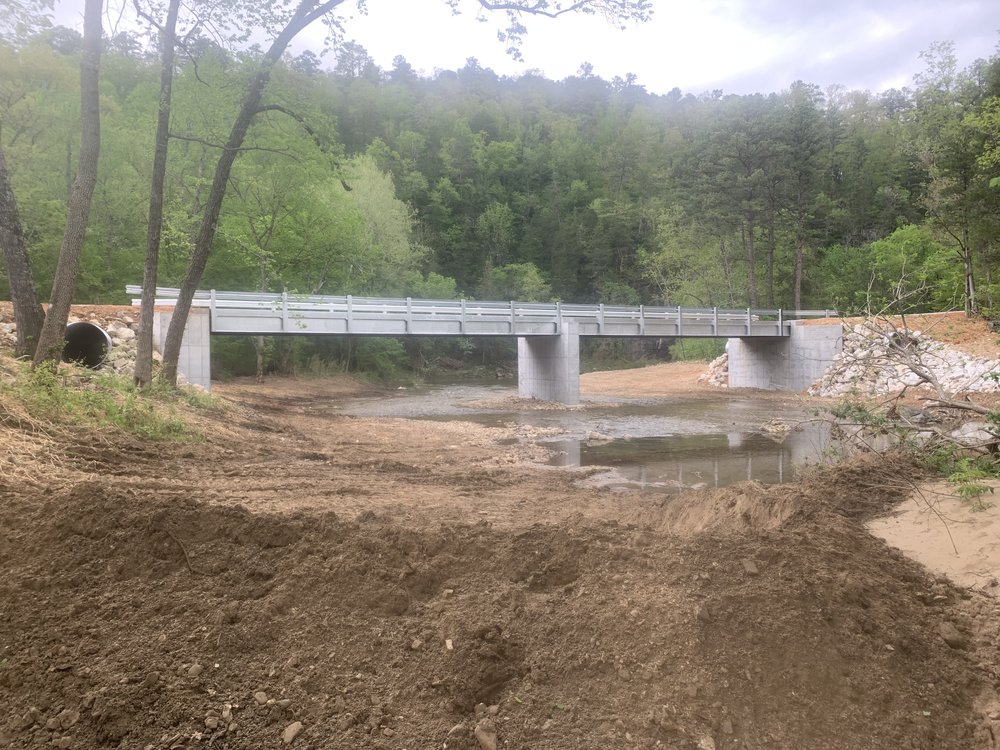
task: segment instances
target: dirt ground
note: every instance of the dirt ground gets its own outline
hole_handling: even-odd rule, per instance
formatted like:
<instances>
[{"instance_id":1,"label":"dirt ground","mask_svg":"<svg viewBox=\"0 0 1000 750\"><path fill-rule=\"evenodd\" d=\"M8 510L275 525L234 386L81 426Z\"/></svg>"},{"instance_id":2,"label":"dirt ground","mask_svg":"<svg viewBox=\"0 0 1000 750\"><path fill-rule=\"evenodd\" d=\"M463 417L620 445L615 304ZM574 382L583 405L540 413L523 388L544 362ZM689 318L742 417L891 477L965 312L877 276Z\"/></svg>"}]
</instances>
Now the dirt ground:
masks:
<instances>
[{"instance_id":1,"label":"dirt ground","mask_svg":"<svg viewBox=\"0 0 1000 750\"><path fill-rule=\"evenodd\" d=\"M234 382L217 388L224 410L203 418L204 442L152 444L112 433L45 431L3 411L0 444L0 748L370 748L418 750L649 748L684 750L783 748L973 750L1000 747L998 606L989 585L964 586L924 568L865 529L908 497L920 473L906 462L857 459L811 472L798 484L767 487L753 482L672 498L580 488L577 474L533 465L540 450L527 435L469 424L347 417L315 406L373 390L355 380ZM584 375L584 393L737 398L694 382L692 365Z\"/></svg>"},{"instance_id":2,"label":"dirt ground","mask_svg":"<svg viewBox=\"0 0 1000 750\"><path fill-rule=\"evenodd\" d=\"M990 323L984 319L976 317L968 318L963 311L949 311L951 312L914 314L903 316L887 316L885 320L900 328L905 326L912 330L917 330L937 340L955 347L971 355L990 359L1000 356L998 348L998 334L992 331ZM828 324L831 320L820 318L803 321L807 325L819 325ZM863 318L839 318L840 323L851 324L862 322Z\"/></svg>"}]
</instances>

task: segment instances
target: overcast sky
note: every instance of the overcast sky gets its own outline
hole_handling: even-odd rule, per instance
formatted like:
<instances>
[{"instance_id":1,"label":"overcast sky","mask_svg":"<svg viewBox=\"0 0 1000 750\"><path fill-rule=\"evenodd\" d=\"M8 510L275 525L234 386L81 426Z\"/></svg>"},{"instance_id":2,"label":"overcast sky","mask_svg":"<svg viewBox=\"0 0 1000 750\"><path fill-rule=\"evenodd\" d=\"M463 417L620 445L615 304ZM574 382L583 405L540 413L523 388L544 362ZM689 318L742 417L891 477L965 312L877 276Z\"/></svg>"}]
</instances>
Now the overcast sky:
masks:
<instances>
[{"instance_id":1,"label":"overcast sky","mask_svg":"<svg viewBox=\"0 0 1000 750\"><path fill-rule=\"evenodd\" d=\"M523 63L512 62L495 36L504 23L503 14L485 14L486 22L476 21L476 1L465 0L466 13L454 18L444 0L368 0L369 14L349 21L347 35L365 47L381 67L390 68L394 55L402 55L416 68L430 75L435 68L456 69L472 56L499 73L516 74L535 67L554 80L574 75L586 60L603 79L634 73L650 92L664 93L675 87L694 94L717 89L736 94L779 91L798 79L824 87L833 84L876 91L908 85L922 66L917 54L934 41L954 41L960 66L995 53L1000 36L1000 0L654 0L654 21L619 32L598 17L528 18Z\"/></svg>"},{"instance_id":2,"label":"overcast sky","mask_svg":"<svg viewBox=\"0 0 1000 750\"><path fill-rule=\"evenodd\" d=\"M799 79L825 88L833 84L875 91L910 85L914 74L924 68L917 55L935 41L953 41L960 67L995 53L1000 39L1000 0L654 0L654 21L619 31L597 16L569 16L558 19L526 18L529 31L523 47L524 63L513 62L495 36L506 20L502 13L478 13L476 0L461 0L465 13L453 17L445 0L368 0L368 16L354 14L347 24L347 37L364 46L382 68L389 69L396 54L404 56L416 69L430 76L437 69L458 69L471 57L500 74L515 75L534 68L557 80L574 75L585 61L594 65L594 72L607 80L633 72L649 92L664 93L675 87L693 95L720 88L726 93L778 92ZM56 22L77 26L84 0L59 0ZM294 48L321 50L323 31L319 26L303 33Z\"/></svg>"}]
</instances>

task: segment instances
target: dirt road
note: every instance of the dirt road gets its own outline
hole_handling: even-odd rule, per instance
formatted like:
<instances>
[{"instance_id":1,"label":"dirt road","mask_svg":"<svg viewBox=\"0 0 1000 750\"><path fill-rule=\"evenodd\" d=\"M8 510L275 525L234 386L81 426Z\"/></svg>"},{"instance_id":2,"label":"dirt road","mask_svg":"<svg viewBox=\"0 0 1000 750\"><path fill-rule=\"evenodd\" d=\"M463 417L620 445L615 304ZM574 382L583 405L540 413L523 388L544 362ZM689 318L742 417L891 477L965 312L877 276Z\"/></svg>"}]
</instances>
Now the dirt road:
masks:
<instances>
[{"instance_id":1,"label":"dirt road","mask_svg":"<svg viewBox=\"0 0 1000 750\"><path fill-rule=\"evenodd\" d=\"M229 407L203 424L207 438L200 444L149 444L111 434L47 434L5 421L0 482L0 747L488 749L673 748L985 749L995 747L998 625L994 599L937 578L869 534L863 524L907 496L916 470L904 463L857 461L812 473L801 484L767 488L753 482L675 499L581 489L571 473L531 466L538 448L510 433L474 425L349 418L313 408L314 400L344 398L366 388L354 382L279 381L262 387L243 382L218 389ZM597 374L584 377L584 389L609 389Z\"/></svg>"}]
</instances>

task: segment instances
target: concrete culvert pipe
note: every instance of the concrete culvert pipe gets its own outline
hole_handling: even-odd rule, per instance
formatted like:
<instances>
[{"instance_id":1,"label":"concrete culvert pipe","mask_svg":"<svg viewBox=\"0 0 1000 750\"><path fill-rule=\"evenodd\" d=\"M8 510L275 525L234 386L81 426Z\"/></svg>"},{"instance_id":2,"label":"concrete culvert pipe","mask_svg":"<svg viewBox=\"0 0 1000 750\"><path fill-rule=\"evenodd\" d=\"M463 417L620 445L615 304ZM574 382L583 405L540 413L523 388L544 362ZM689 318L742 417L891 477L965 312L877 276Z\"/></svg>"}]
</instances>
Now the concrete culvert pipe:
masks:
<instances>
[{"instance_id":1,"label":"concrete culvert pipe","mask_svg":"<svg viewBox=\"0 0 1000 750\"><path fill-rule=\"evenodd\" d=\"M67 325L65 332L65 342L62 355L63 361L76 363L92 369L99 369L103 366L112 346L112 340L109 334L102 328L92 323L86 322L77 322Z\"/></svg>"}]
</instances>

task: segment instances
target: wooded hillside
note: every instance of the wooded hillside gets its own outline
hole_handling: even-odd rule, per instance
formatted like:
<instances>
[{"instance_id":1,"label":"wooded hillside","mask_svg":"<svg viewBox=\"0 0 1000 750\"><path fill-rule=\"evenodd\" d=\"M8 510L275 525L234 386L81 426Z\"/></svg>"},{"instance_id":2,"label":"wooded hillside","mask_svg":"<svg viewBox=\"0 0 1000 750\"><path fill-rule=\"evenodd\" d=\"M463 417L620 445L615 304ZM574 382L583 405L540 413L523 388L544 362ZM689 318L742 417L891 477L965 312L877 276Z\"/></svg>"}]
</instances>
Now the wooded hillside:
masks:
<instances>
[{"instance_id":1,"label":"wooded hillside","mask_svg":"<svg viewBox=\"0 0 1000 750\"><path fill-rule=\"evenodd\" d=\"M875 93L792 83L782 92L747 96L684 93L650 94L632 78L604 81L583 67L578 75L558 82L534 75L502 78L470 58L464 68L421 78L402 57L387 71L376 66L361 46L347 44L330 72L310 52L290 59L275 72L267 95L281 107L258 117L234 169L203 287L307 292L732 306L837 307L846 311L895 296L901 283L923 309L1000 306L996 275L1000 237L1000 173L1000 56L957 70L953 47L945 42L926 51L912 88ZM41 293L46 294L54 272L79 143L79 35L59 27L0 48L0 135ZM125 33L108 39L101 70L102 152L76 301L113 302L124 300L124 285L142 280L159 73L157 51ZM176 286L185 269L214 163L255 56L229 52L205 40L195 40L179 60L175 78L160 284Z\"/></svg>"}]
</instances>

